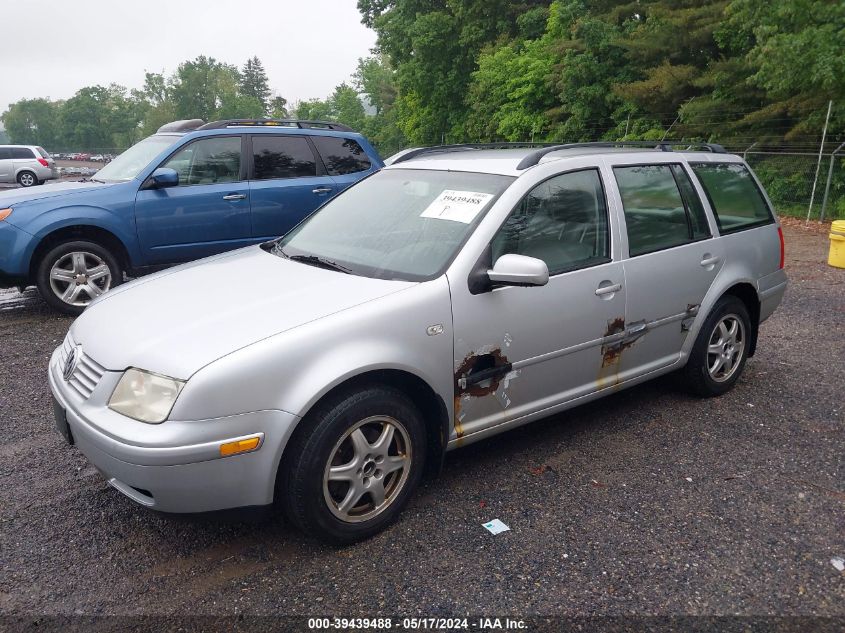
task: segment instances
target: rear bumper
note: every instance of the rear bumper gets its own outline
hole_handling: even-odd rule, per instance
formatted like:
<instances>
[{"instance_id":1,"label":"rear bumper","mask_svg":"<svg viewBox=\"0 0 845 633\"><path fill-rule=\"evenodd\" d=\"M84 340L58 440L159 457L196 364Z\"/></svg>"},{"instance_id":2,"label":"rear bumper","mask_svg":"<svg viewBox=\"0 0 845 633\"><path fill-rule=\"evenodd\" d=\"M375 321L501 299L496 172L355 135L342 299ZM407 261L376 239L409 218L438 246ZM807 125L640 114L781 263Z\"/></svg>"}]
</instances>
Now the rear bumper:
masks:
<instances>
[{"instance_id":1,"label":"rear bumper","mask_svg":"<svg viewBox=\"0 0 845 633\"><path fill-rule=\"evenodd\" d=\"M75 444L114 488L138 503L152 509L173 513L195 513L249 506L267 505L273 502L276 472L283 447L296 421L296 416L280 411L261 411L214 419L184 422L168 421L158 425L150 425L126 419L107 409L97 390L85 403L64 381L58 371L58 349L50 360L49 381L51 390L58 403L66 412L68 425ZM260 447L252 452L220 458L219 444L257 434L261 439ZM123 428L135 428L139 433L131 440L106 433L98 423L115 415L123 420ZM112 385L105 385L110 393Z\"/></svg>"},{"instance_id":2,"label":"rear bumper","mask_svg":"<svg viewBox=\"0 0 845 633\"><path fill-rule=\"evenodd\" d=\"M769 318L780 304L786 291L788 281L785 271L781 269L758 280L758 296L760 300L760 323Z\"/></svg>"}]
</instances>

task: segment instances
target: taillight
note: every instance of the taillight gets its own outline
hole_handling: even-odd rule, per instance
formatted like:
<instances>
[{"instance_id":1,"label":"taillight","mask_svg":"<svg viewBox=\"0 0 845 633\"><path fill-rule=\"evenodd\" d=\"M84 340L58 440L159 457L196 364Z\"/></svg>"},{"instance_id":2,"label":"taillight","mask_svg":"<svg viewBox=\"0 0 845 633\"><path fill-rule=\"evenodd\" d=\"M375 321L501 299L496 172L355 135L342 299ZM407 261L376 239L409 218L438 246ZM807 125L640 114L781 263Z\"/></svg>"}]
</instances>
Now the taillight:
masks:
<instances>
[{"instance_id":1,"label":"taillight","mask_svg":"<svg viewBox=\"0 0 845 633\"><path fill-rule=\"evenodd\" d=\"M782 228L778 226L778 232L780 247L780 257L779 268L783 270L785 263L785 245L783 233Z\"/></svg>"},{"instance_id":2,"label":"taillight","mask_svg":"<svg viewBox=\"0 0 845 633\"><path fill-rule=\"evenodd\" d=\"M49 166L49 164L47 160L43 158L39 158L37 159L40 164L45 167Z\"/></svg>"}]
</instances>

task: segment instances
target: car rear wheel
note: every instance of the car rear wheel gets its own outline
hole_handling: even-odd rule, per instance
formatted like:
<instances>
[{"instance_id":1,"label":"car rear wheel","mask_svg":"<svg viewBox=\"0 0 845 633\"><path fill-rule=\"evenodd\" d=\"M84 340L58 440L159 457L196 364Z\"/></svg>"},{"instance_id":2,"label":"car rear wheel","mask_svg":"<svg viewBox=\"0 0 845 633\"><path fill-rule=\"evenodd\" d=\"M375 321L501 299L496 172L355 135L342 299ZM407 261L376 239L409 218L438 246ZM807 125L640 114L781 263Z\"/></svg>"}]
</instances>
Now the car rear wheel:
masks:
<instances>
[{"instance_id":1,"label":"car rear wheel","mask_svg":"<svg viewBox=\"0 0 845 633\"><path fill-rule=\"evenodd\" d=\"M67 314L79 315L90 302L122 281L123 272L117 258L105 248L97 243L85 240L63 242L51 249L42 259L38 267L36 281L39 291L46 302L56 309Z\"/></svg>"},{"instance_id":2,"label":"car rear wheel","mask_svg":"<svg viewBox=\"0 0 845 633\"><path fill-rule=\"evenodd\" d=\"M29 187L37 185L38 181L34 173L29 171L23 171L18 174L17 179L18 183L23 187Z\"/></svg>"},{"instance_id":3,"label":"car rear wheel","mask_svg":"<svg viewBox=\"0 0 845 633\"><path fill-rule=\"evenodd\" d=\"M318 406L301 424L306 425L300 429L286 450L287 457L283 462L277 483L277 494L289 519L305 533L332 543L347 544L367 538L379 532L396 519L417 486L423 471L426 447L424 422L419 411L403 393L388 387L373 386L349 391Z\"/></svg>"},{"instance_id":4,"label":"car rear wheel","mask_svg":"<svg viewBox=\"0 0 845 633\"><path fill-rule=\"evenodd\" d=\"M747 308L741 300L731 295L725 295L718 300L699 333L684 371L686 381L691 391L697 395L708 397L720 395L730 390L738 380L744 368L750 347L751 324Z\"/></svg>"}]
</instances>

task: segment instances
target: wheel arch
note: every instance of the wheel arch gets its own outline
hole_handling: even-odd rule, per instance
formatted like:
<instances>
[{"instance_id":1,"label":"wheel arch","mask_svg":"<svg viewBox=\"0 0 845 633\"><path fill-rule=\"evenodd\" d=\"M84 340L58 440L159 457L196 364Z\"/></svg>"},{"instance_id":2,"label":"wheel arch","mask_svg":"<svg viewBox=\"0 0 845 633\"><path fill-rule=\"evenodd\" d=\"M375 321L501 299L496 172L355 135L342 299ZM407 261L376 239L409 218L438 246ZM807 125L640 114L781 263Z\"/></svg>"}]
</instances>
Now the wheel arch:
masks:
<instances>
[{"instance_id":1,"label":"wheel arch","mask_svg":"<svg viewBox=\"0 0 845 633\"><path fill-rule=\"evenodd\" d=\"M315 400L303 415L287 442L280 456L277 468L278 474L289 455L288 449L294 442L294 437L298 434L307 432L307 416L321 403L340 392L348 389L374 385L393 387L408 396L415 405L420 409L426 428L427 445L425 471L430 476L437 476L442 467L449 435L449 416L445 402L425 380L410 372L400 369L371 369L345 379L332 387Z\"/></svg>"},{"instance_id":2,"label":"wheel arch","mask_svg":"<svg viewBox=\"0 0 845 633\"><path fill-rule=\"evenodd\" d=\"M730 295L735 297L742 301L748 311L751 323L749 357L753 356L756 350L759 329L760 303L756 288L750 282L741 282L733 285L724 291L721 296Z\"/></svg>"},{"instance_id":3,"label":"wheel arch","mask_svg":"<svg viewBox=\"0 0 845 633\"><path fill-rule=\"evenodd\" d=\"M53 229L40 239L30 258L29 271L30 279L35 279L37 269L43 257L50 249L63 242L79 239L86 239L97 243L110 250L118 259L123 269L127 270L132 266L128 250L122 240L110 231L99 226L90 224L72 224Z\"/></svg>"}]
</instances>

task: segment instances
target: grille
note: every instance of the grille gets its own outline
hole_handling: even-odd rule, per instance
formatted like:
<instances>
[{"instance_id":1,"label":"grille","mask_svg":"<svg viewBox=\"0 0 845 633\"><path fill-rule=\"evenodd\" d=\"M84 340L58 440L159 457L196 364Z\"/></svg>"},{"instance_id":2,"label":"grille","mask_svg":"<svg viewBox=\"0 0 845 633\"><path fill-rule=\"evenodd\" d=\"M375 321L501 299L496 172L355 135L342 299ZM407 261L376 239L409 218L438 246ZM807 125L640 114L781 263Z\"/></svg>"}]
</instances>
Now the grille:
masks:
<instances>
[{"instance_id":1,"label":"grille","mask_svg":"<svg viewBox=\"0 0 845 633\"><path fill-rule=\"evenodd\" d=\"M89 398L105 372L105 368L100 365L80 350L76 366L68 382L69 386L84 399ZM70 352L76 344L68 333L63 344L59 357L58 368L60 375L64 369L65 363Z\"/></svg>"}]
</instances>

